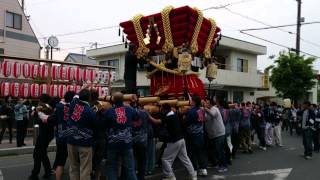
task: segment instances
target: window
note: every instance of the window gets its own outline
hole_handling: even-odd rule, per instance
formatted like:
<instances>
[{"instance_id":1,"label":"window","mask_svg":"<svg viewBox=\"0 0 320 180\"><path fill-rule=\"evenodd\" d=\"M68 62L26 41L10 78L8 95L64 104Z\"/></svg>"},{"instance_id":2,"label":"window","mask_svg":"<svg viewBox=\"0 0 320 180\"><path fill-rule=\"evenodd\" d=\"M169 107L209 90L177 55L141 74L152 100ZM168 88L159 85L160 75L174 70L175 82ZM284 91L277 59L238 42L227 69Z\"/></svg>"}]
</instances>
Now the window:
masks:
<instances>
[{"instance_id":1,"label":"window","mask_svg":"<svg viewBox=\"0 0 320 180\"><path fill-rule=\"evenodd\" d=\"M239 58L237 60L237 72L248 72L248 60Z\"/></svg>"},{"instance_id":2,"label":"window","mask_svg":"<svg viewBox=\"0 0 320 180\"><path fill-rule=\"evenodd\" d=\"M236 103L242 103L243 101L243 96L244 96L242 91L234 91L233 94L233 102Z\"/></svg>"},{"instance_id":3,"label":"window","mask_svg":"<svg viewBox=\"0 0 320 180\"><path fill-rule=\"evenodd\" d=\"M110 60L104 60L99 62L99 65L111 66L115 68L114 70L117 74L118 76L119 74L119 59L112 59Z\"/></svg>"},{"instance_id":4,"label":"window","mask_svg":"<svg viewBox=\"0 0 320 180\"><path fill-rule=\"evenodd\" d=\"M7 11L6 14L6 27L17 29L21 30L22 28L22 16L18 14L10 12Z\"/></svg>"},{"instance_id":5,"label":"window","mask_svg":"<svg viewBox=\"0 0 320 180\"><path fill-rule=\"evenodd\" d=\"M0 48L0 54L4 54L4 49L2 48ZM3 62L4 58L0 58L0 62Z\"/></svg>"}]
</instances>

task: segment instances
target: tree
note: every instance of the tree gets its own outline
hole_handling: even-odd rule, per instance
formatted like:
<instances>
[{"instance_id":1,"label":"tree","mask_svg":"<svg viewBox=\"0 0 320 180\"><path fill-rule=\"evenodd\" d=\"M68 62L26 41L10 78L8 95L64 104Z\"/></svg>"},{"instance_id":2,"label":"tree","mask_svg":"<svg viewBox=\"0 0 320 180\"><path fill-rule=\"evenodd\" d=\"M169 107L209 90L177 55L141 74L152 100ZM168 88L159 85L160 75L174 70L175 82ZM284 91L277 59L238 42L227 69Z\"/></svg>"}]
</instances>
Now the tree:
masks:
<instances>
[{"instance_id":1,"label":"tree","mask_svg":"<svg viewBox=\"0 0 320 180\"><path fill-rule=\"evenodd\" d=\"M315 58L296 55L295 53L291 52L280 52L278 59L275 61L276 65L272 70L272 74L271 75L270 80L273 86L276 90L277 95L284 98L289 98L296 102L299 98L304 98L308 90L314 87L315 83L315 75L313 71L312 65L315 60Z\"/></svg>"}]
</instances>

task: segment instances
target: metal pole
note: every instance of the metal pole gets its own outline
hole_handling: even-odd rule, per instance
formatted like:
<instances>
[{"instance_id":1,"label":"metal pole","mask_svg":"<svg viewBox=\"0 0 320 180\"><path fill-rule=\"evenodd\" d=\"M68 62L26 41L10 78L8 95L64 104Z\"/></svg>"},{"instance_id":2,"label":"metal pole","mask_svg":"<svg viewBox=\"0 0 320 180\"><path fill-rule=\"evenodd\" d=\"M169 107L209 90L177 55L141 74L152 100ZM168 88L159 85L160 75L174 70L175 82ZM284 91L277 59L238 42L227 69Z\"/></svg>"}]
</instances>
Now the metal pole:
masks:
<instances>
[{"instance_id":1,"label":"metal pole","mask_svg":"<svg viewBox=\"0 0 320 180\"><path fill-rule=\"evenodd\" d=\"M53 47L50 47L51 55L50 60L54 59L53 58Z\"/></svg>"},{"instance_id":2,"label":"metal pole","mask_svg":"<svg viewBox=\"0 0 320 180\"><path fill-rule=\"evenodd\" d=\"M297 0L298 5L297 10L297 26L296 41L296 54L299 55L300 53L300 42L301 34L300 36L301 30L301 5L302 1L301 3L302 0Z\"/></svg>"}]
</instances>

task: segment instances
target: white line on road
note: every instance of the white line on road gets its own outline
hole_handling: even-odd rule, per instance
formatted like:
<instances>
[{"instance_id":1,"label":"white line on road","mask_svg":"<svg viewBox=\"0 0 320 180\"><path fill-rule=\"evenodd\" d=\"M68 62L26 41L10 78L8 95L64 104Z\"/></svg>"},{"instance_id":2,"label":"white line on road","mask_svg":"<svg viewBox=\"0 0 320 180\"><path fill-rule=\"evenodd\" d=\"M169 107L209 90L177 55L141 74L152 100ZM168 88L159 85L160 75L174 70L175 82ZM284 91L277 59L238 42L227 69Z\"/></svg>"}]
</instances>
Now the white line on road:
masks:
<instances>
[{"instance_id":1,"label":"white line on road","mask_svg":"<svg viewBox=\"0 0 320 180\"><path fill-rule=\"evenodd\" d=\"M292 168L288 168L286 169L269 170L263 171L258 171L250 173L245 173L234 175L227 175L229 176L221 175L213 175L212 178L217 180L222 179L226 179L226 177L231 177L248 176L266 175L269 174L274 175L274 179L272 180L284 180L288 177L292 170Z\"/></svg>"},{"instance_id":2,"label":"white line on road","mask_svg":"<svg viewBox=\"0 0 320 180\"><path fill-rule=\"evenodd\" d=\"M0 172L0 180L4 180L3 175L1 169Z\"/></svg>"}]
</instances>

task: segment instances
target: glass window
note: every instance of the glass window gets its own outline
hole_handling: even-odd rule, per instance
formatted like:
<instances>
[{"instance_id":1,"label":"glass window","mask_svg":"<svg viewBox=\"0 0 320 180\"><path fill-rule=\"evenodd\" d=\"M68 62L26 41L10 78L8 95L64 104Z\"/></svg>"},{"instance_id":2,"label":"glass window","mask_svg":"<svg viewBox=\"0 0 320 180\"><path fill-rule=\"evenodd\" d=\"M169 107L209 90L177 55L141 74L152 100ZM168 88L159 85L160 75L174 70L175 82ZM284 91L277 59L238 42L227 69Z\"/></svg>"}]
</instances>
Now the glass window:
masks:
<instances>
[{"instance_id":1,"label":"glass window","mask_svg":"<svg viewBox=\"0 0 320 180\"><path fill-rule=\"evenodd\" d=\"M2 48L0 48L0 54L4 54L4 49ZM5 58L0 58L0 62L2 62L4 59Z\"/></svg>"},{"instance_id":2,"label":"glass window","mask_svg":"<svg viewBox=\"0 0 320 180\"><path fill-rule=\"evenodd\" d=\"M237 61L237 72L248 72L248 60L244 59L242 59L238 58Z\"/></svg>"},{"instance_id":3,"label":"glass window","mask_svg":"<svg viewBox=\"0 0 320 180\"><path fill-rule=\"evenodd\" d=\"M119 78L119 59L109 59L111 60L107 60L99 61L99 65L111 66L115 68L114 70L117 74Z\"/></svg>"},{"instance_id":4,"label":"glass window","mask_svg":"<svg viewBox=\"0 0 320 180\"><path fill-rule=\"evenodd\" d=\"M22 16L19 14L14 13L10 12L6 12L6 27L8 27L21 30L22 28Z\"/></svg>"},{"instance_id":5,"label":"glass window","mask_svg":"<svg viewBox=\"0 0 320 180\"><path fill-rule=\"evenodd\" d=\"M242 91L234 91L233 94L233 102L236 103L242 103L243 101L243 96L244 96Z\"/></svg>"},{"instance_id":6,"label":"glass window","mask_svg":"<svg viewBox=\"0 0 320 180\"><path fill-rule=\"evenodd\" d=\"M7 12L6 15L6 26L12 28L14 28L14 14L9 12Z\"/></svg>"}]
</instances>

